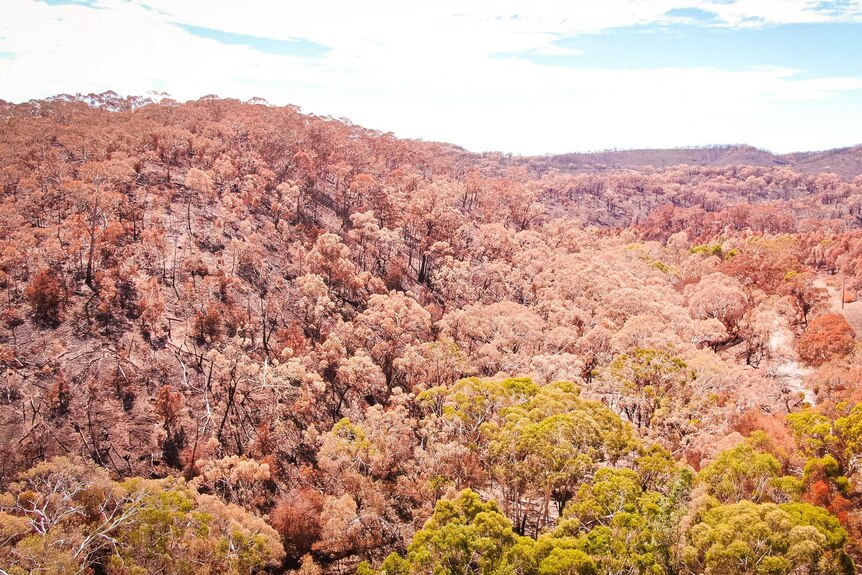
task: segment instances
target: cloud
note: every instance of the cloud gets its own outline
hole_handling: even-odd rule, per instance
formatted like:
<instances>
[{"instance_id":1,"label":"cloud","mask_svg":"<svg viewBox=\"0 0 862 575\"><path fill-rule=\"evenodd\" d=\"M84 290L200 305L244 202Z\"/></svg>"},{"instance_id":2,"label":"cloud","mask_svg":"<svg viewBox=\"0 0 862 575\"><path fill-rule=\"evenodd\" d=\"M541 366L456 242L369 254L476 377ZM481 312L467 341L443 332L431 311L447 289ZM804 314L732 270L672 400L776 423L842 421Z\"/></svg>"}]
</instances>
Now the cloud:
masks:
<instances>
[{"instance_id":1,"label":"cloud","mask_svg":"<svg viewBox=\"0 0 862 575\"><path fill-rule=\"evenodd\" d=\"M331 48L318 44L305 39L291 39L287 40L262 37L253 35L239 34L213 29L183 24L176 24L182 29L196 36L214 40L223 44L247 47L268 54L284 56L317 57L325 55Z\"/></svg>"},{"instance_id":2,"label":"cloud","mask_svg":"<svg viewBox=\"0 0 862 575\"><path fill-rule=\"evenodd\" d=\"M93 7L95 3L95 0L38 0L40 1L53 6L71 5L75 5L89 7Z\"/></svg>"},{"instance_id":3,"label":"cloud","mask_svg":"<svg viewBox=\"0 0 862 575\"><path fill-rule=\"evenodd\" d=\"M674 22L689 24L708 24L717 25L723 23L717 19L717 15L713 12L696 7L689 7L687 8L675 8L667 12L666 16L672 18Z\"/></svg>"},{"instance_id":4,"label":"cloud","mask_svg":"<svg viewBox=\"0 0 862 575\"><path fill-rule=\"evenodd\" d=\"M667 64L639 70L635 52L626 70L579 67L590 55L560 44L561 39L634 26L669 25L705 12L727 28L785 21L853 20L858 17L859 3L845 3L829 12L822 3L791 0L776 2L745 0L729 3L701 0L612 0L585 2L499 0L485 3L449 0L410 3L401 1L292 3L249 0L239 10L233 2L148 0L144 3L115 0L92 0L90 6L7 0L0 32L0 52L15 56L0 59L0 98L17 101L67 92L116 91L135 95L161 89L182 100L212 93L244 99L259 95L276 104L292 103L314 113L350 118L356 123L408 137L450 141L474 150L497 149L515 152L539 153L598 148L746 142L779 150L855 143L861 81L851 74L816 75L782 67L726 69L701 66L683 67ZM542 58L570 58L566 68L541 65ZM788 6L786 11L769 8L778 4Z\"/></svg>"},{"instance_id":5,"label":"cloud","mask_svg":"<svg viewBox=\"0 0 862 575\"><path fill-rule=\"evenodd\" d=\"M862 22L862 2L857 1L835 2L816 0L737 0L733 2L705 2L699 7L716 15L725 26L758 26L770 24L786 24L844 22Z\"/></svg>"}]
</instances>

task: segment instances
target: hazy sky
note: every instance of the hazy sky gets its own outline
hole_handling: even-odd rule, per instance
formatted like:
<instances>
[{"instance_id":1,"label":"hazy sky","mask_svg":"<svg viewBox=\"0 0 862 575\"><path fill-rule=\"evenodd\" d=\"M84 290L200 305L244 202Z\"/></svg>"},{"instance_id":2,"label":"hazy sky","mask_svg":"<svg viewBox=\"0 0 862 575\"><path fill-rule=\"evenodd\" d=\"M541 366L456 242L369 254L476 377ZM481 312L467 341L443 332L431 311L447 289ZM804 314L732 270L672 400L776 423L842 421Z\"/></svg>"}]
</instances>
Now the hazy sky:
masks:
<instances>
[{"instance_id":1,"label":"hazy sky","mask_svg":"<svg viewBox=\"0 0 862 575\"><path fill-rule=\"evenodd\" d=\"M528 0L263 1L167 0L0 0L0 98L16 102L63 93L114 91L140 95L156 89L183 101L209 94L244 99L260 96L275 104L296 104L309 113L348 118L357 124L406 137L448 141L475 151L492 150L534 154L596 149L746 143L780 152L838 147L862 142L862 0Z\"/></svg>"}]
</instances>

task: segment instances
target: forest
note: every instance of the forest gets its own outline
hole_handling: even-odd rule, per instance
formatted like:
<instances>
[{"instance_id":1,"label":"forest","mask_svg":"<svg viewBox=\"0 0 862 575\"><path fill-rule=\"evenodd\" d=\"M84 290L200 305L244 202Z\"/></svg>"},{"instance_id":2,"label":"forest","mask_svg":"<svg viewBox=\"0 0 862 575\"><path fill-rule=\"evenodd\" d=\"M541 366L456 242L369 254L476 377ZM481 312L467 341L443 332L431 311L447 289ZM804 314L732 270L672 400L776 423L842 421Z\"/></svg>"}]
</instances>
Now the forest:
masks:
<instances>
[{"instance_id":1,"label":"forest","mask_svg":"<svg viewBox=\"0 0 862 575\"><path fill-rule=\"evenodd\" d=\"M862 174L795 168L793 155L751 164L596 167L578 159L472 153L453 145L405 139L293 108L210 96L184 103L107 93L0 104L0 575L276 574L313 575L713 575L854 574L862 555L862 300ZM862 165L862 147L846 152L856 165Z\"/></svg>"}]
</instances>

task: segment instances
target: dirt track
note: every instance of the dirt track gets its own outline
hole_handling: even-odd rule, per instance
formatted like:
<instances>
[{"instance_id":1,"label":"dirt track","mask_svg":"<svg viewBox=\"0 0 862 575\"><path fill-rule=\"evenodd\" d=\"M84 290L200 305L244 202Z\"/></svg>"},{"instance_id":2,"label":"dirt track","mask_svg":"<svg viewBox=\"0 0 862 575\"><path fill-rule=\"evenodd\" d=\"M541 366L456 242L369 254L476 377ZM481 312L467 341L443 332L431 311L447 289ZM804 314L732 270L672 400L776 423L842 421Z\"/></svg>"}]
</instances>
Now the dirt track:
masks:
<instances>
[{"instance_id":1,"label":"dirt track","mask_svg":"<svg viewBox=\"0 0 862 575\"><path fill-rule=\"evenodd\" d=\"M844 304L843 309L841 303L841 287L840 283L836 286L829 285L822 277L815 281L815 286L825 288L829 291L831 310L836 313L842 314L855 331L857 341L862 340L862 301L857 301Z\"/></svg>"}]
</instances>

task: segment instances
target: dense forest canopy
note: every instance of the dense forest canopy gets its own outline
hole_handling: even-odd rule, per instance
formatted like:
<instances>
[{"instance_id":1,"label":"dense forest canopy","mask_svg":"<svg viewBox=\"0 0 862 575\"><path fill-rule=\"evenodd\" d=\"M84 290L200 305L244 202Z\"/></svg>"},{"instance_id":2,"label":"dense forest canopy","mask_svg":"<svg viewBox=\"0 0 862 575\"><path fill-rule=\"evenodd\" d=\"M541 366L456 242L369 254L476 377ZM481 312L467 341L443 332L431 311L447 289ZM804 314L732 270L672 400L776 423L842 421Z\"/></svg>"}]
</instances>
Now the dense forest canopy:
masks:
<instances>
[{"instance_id":1,"label":"dense forest canopy","mask_svg":"<svg viewBox=\"0 0 862 575\"><path fill-rule=\"evenodd\" d=\"M812 173L813 155L782 155L781 165L595 165L578 158L473 154L452 145L407 140L289 107L208 97L184 104L105 94L0 105L0 573L198 573L523 574L850 574L862 557L862 350L862 303L862 177L851 170L859 149L845 150L841 173Z\"/></svg>"}]
</instances>

